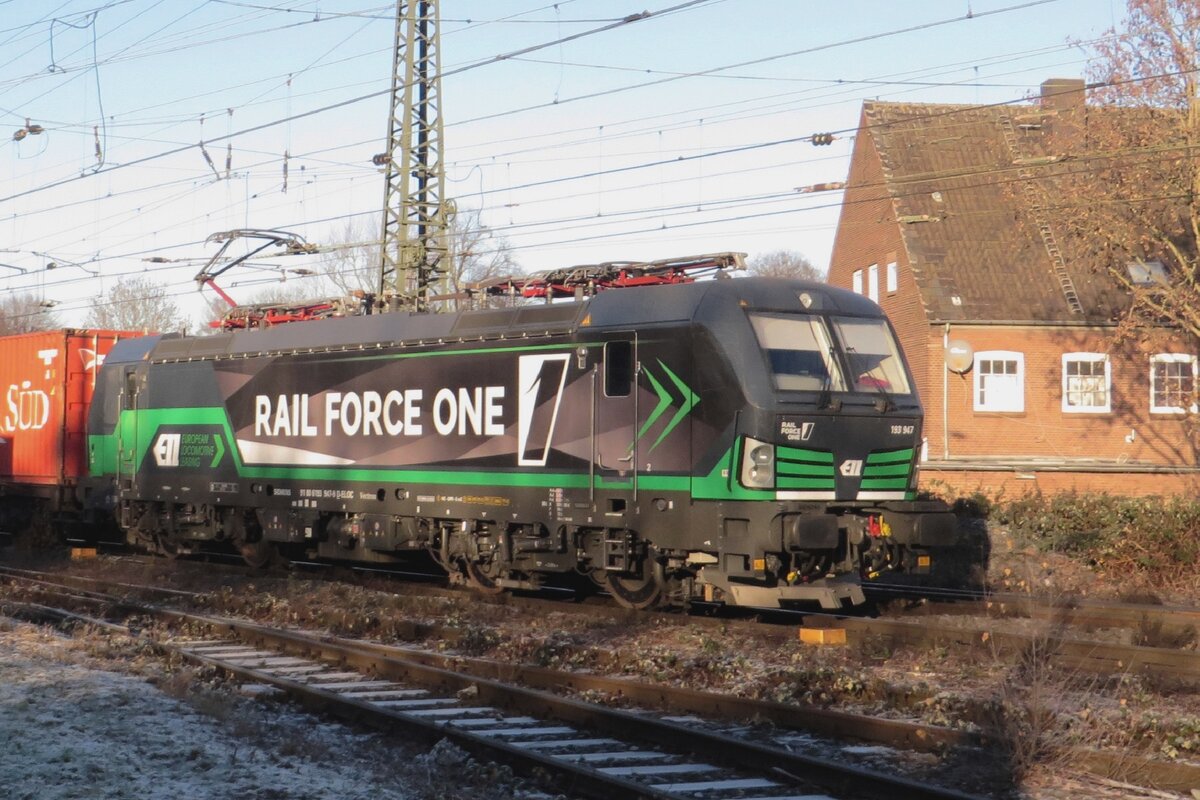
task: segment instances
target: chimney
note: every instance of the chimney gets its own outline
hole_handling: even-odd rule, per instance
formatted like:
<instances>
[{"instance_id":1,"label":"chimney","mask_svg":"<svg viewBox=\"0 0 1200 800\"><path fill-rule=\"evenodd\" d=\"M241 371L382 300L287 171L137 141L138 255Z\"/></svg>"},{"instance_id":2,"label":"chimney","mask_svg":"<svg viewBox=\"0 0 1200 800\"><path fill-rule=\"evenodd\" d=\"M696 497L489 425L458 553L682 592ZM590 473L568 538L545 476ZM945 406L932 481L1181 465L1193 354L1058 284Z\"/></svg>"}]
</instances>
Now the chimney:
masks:
<instances>
[{"instance_id":1,"label":"chimney","mask_svg":"<svg viewBox=\"0 0 1200 800\"><path fill-rule=\"evenodd\" d=\"M1082 109L1085 104L1085 83L1082 79L1062 78L1049 78L1041 84L1041 106L1049 110L1064 111Z\"/></svg>"}]
</instances>

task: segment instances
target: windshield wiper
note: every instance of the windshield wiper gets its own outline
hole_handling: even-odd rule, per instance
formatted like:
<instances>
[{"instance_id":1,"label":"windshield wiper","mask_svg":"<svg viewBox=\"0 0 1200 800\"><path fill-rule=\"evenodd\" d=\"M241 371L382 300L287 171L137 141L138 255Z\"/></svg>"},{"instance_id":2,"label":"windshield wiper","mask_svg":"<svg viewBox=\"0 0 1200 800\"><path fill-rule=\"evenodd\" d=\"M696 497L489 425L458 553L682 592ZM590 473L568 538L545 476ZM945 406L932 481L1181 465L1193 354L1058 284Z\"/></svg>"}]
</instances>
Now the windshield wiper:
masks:
<instances>
[{"instance_id":1,"label":"windshield wiper","mask_svg":"<svg viewBox=\"0 0 1200 800\"><path fill-rule=\"evenodd\" d=\"M833 348L829 347L828 354L829 363L826 364L825 372L818 400L818 410L823 410L830 407L836 412L841 410L841 399L836 400L832 397L833 369L833 365L836 364Z\"/></svg>"},{"instance_id":2,"label":"windshield wiper","mask_svg":"<svg viewBox=\"0 0 1200 800\"><path fill-rule=\"evenodd\" d=\"M886 379L878 378L872 375L872 370L867 370L861 374L873 385L880 397L875 401L874 406L876 411L881 414L887 413L888 411L895 410L896 406L892 400L890 394L885 387ZM846 352L849 355L852 367L854 357L858 355L853 347L846 346ZM855 382L856 385L860 383L856 377Z\"/></svg>"}]
</instances>

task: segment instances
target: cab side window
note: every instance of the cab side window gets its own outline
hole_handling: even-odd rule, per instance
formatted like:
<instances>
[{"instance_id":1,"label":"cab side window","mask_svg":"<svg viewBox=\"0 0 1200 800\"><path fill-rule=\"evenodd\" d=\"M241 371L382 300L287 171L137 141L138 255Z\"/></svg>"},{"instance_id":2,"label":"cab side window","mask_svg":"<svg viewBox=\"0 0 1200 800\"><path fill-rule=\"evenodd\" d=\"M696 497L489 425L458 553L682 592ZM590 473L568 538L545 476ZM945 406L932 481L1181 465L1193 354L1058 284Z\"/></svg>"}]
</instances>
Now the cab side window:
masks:
<instances>
[{"instance_id":1,"label":"cab side window","mask_svg":"<svg viewBox=\"0 0 1200 800\"><path fill-rule=\"evenodd\" d=\"M633 388L634 370L633 346L631 341L611 341L605 344L604 351L604 393L606 397L622 397L629 396Z\"/></svg>"}]
</instances>

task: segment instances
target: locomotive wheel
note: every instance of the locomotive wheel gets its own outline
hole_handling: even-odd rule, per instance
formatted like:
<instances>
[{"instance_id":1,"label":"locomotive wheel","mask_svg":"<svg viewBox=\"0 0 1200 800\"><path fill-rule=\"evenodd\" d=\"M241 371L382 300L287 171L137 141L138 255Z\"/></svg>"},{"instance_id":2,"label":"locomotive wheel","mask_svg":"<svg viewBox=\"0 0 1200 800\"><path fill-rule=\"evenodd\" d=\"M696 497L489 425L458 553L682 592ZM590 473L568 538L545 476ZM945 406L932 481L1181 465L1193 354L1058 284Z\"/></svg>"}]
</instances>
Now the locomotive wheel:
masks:
<instances>
[{"instance_id":1,"label":"locomotive wheel","mask_svg":"<svg viewBox=\"0 0 1200 800\"><path fill-rule=\"evenodd\" d=\"M647 558L643 564L641 576L634 577L610 573L607 577L607 588L620 606L637 610L646 610L660 607L666 604L667 584L662 564L651 558Z\"/></svg>"},{"instance_id":2,"label":"locomotive wheel","mask_svg":"<svg viewBox=\"0 0 1200 800\"><path fill-rule=\"evenodd\" d=\"M168 536L159 534L155 538L158 553L170 560L176 560L183 552L179 544Z\"/></svg>"},{"instance_id":3,"label":"locomotive wheel","mask_svg":"<svg viewBox=\"0 0 1200 800\"><path fill-rule=\"evenodd\" d=\"M271 563L275 555L275 549L271 543L264 539L260 539L254 543L244 542L238 544L237 548L245 563L252 568L259 569L266 567Z\"/></svg>"},{"instance_id":4,"label":"locomotive wheel","mask_svg":"<svg viewBox=\"0 0 1200 800\"><path fill-rule=\"evenodd\" d=\"M498 576L488 575L484 570L482 565L474 561L466 560L463 564L462 569L468 585L473 590L482 594L491 595L503 594L504 588L498 584Z\"/></svg>"},{"instance_id":5,"label":"locomotive wheel","mask_svg":"<svg viewBox=\"0 0 1200 800\"><path fill-rule=\"evenodd\" d=\"M279 553L275 545L264 537L261 528L253 517L241 510L232 510L226 513L224 527L234 547L242 557L245 563L252 568L259 569L266 567L278 557Z\"/></svg>"}]
</instances>

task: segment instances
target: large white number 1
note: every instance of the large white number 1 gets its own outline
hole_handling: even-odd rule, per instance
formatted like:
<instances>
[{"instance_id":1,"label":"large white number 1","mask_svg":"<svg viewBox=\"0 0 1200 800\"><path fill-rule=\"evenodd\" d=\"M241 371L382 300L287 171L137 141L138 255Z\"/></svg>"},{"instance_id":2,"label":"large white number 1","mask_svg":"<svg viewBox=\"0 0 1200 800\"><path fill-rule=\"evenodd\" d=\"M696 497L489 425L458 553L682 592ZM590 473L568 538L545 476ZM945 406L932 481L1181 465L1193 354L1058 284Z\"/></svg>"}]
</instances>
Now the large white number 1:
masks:
<instances>
[{"instance_id":1,"label":"large white number 1","mask_svg":"<svg viewBox=\"0 0 1200 800\"><path fill-rule=\"evenodd\" d=\"M564 387L570 355L565 353L550 355L527 355L519 357L518 380L518 466L545 466L551 449L551 444Z\"/></svg>"}]
</instances>

